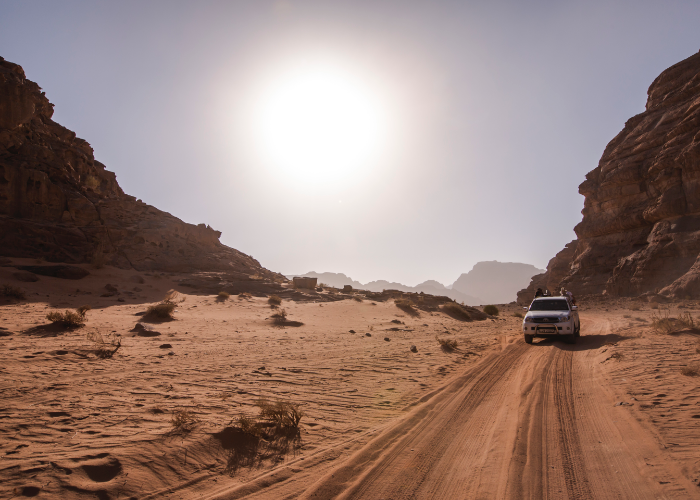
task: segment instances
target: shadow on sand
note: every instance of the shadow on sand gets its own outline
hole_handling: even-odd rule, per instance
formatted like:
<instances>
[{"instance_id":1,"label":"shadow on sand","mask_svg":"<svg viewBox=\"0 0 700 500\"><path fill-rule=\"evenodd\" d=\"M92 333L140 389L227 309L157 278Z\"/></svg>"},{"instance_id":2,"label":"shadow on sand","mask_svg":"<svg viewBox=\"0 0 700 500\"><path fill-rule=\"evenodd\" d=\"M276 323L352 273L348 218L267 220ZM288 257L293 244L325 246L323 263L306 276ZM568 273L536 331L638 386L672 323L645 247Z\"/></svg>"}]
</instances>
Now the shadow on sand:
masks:
<instances>
[{"instance_id":1,"label":"shadow on sand","mask_svg":"<svg viewBox=\"0 0 700 500\"><path fill-rule=\"evenodd\" d=\"M551 338L534 339L532 346L550 346L552 345L562 350L579 351L592 350L597 349L606 344L619 342L632 337L623 336L612 333L611 334L601 335L583 335L577 339L576 344L568 344L559 339Z\"/></svg>"},{"instance_id":2,"label":"shadow on sand","mask_svg":"<svg viewBox=\"0 0 700 500\"><path fill-rule=\"evenodd\" d=\"M270 427L264 434L258 435L248 433L237 427L227 427L213 436L227 453L226 473L233 475L242 467L257 467L265 460L277 460L301 447L301 436L298 428L291 429L278 427Z\"/></svg>"}]
</instances>

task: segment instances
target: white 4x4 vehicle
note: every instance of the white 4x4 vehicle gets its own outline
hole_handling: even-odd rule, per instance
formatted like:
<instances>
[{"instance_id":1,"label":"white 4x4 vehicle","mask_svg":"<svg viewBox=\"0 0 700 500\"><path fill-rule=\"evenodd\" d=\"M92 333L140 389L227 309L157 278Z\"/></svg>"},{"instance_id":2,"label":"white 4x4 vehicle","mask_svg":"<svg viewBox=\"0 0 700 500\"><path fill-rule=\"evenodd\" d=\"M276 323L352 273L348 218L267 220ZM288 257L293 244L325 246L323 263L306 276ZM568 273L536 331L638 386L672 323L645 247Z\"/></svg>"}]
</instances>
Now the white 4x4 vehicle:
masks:
<instances>
[{"instance_id":1,"label":"white 4x4 vehicle","mask_svg":"<svg viewBox=\"0 0 700 500\"><path fill-rule=\"evenodd\" d=\"M529 307L524 307L527 312L523 321L523 331L525 343L531 344L535 337L559 338L569 343L575 343L576 338L580 336L580 324L577 306L570 304L568 297L540 297L534 299Z\"/></svg>"}]
</instances>

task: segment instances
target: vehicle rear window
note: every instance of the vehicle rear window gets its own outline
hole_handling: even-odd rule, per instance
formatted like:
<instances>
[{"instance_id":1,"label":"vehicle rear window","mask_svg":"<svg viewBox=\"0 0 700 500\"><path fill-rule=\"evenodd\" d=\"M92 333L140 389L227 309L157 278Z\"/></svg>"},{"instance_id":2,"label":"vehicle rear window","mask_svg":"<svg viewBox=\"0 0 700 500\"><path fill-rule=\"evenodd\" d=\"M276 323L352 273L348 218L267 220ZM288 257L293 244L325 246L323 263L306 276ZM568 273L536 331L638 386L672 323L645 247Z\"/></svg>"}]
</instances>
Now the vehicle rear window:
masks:
<instances>
[{"instance_id":1,"label":"vehicle rear window","mask_svg":"<svg viewBox=\"0 0 700 500\"><path fill-rule=\"evenodd\" d=\"M529 311L568 311L569 309L568 303L566 300L554 299L549 300L541 300L533 301L530 307Z\"/></svg>"}]
</instances>

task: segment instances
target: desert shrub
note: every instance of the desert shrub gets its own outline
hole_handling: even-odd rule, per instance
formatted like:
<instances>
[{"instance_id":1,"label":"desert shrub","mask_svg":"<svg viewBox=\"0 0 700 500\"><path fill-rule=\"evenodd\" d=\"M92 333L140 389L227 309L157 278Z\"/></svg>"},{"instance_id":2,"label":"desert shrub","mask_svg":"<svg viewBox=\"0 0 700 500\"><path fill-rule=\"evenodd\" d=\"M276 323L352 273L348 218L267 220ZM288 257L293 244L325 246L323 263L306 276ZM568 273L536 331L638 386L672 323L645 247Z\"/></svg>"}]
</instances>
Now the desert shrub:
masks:
<instances>
[{"instance_id":1,"label":"desert shrub","mask_svg":"<svg viewBox=\"0 0 700 500\"><path fill-rule=\"evenodd\" d=\"M241 292L238 296L239 299L251 299L252 297L253 296L249 293L245 292Z\"/></svg>"},{"instance_id":2,"label":"desert shrub","mask_svg":"<svg viewBox=\"0 0 700 500\"><path fill-rule=\"evenodd\" d=\"M513 317L519 318L523 318L524 317L522 313L520 312L515 312L514 314L513 312Z\"/></svg>"},{"instance_id":3,"label":"desert shrub","mask_svg":"<svg viewBox=\"0 0 700 500\"><path fill-rule=\"evenodd\" d=\"M268 421L278 427L290 429L294 429L298 428L300 421L304 414L299 405L294 403L281 401L274 402L270 402L262 398L255 403L260 410L259 419Z\"/></svg>"},{"instance_id":4,"label":"desert shrub","mask_svg":"<svg viewBox=\"0 0 700 500\"><path fill-rule=\"evenodd\" d=\"M448 313L456 317L465 321L471 321L471 316L465 308L459 304L455 302L448 302L442 306L442 309Z\"/></svg>"},{"instance_id":5,"label":"desert shrub","mask_svg":"<svg viewBox=\"0 0 700 500\"><path fill-rule=\"evenodd\" d=\"M286 322L287 318L287 314L286 310L282 309L278 309L271 317L275 323L282 323Z\"/></svg>"},{"instance_id":6,"label":"desert shrub","mask_svg":"<svg viewBox=\"0 0 700 500\"><path fill-rule=\"evenodd\" d=\"M487 305L483 307L483 312L492 316L498 316L499 312L499 309L494 305Z\"/></svg>"},{"instance_id":7,"label":"desert shrub","mask_svg":"<svg viewBox=\"0 0 700 500\"><path fill-rule=\"evenodd\" d=\"M112 358L117 351L121 346L121 337L116 336L109 342L105 341L99 331L92 331L87 334L87 339L95 343L97 348L96 347L95 353L99 358L104 359Z\"/></svg>"},{"instance_id":8,"label":"desert shrub","mask_svg":"<svg viewBox=\"0 0 700 500\"><path fill-rule=\"evenodd\" d=\"M79 327L84 325L86 320L86 314L91 308L87 304L73 311L67 310L63 313L57 311L53 311L47 314L46 319L53 323L66 327Z\"/></svg>"},{"instance_id":9,"label":"desert shrub","mask_svg":"<svg viewBox=\"0 0 700 500\"><path fill-rule=\"evenodd\" d=\"M655 310L659 308L659 307L658 303L654 302L650 304L650 308Z\"/></svg>"},{"instance_id":10,"label":"desert shrub","mask_svg":"<svg viewBox=\"0 0 700 500\"><path fill-rule=\"evenodd\" d=\"M171 424L173 428L173 431L182 432L190 432L199 421L198 417L192 412L188 410L175 410L171 418Z\"/></svg>"},{"instance_id":11,"label":"desert shrub","mask_svg":"<svg viewBox=\"0 0 700 500\"><path fill-rule=\"evenodd\" d=\"M418 311L414 308L414 304L411 300L404 298L396 298L395 301L395 305L402 310L412 316L418 316Z\"/></svg>"},{"instance_id":12,"label":"desert shrub","mask_svg":"<svg viewBox=\"0 0 700 500\"><path fill-rule=\"evenodd\" d=\"M277 307L282 304L282 299L277 295L270 295L268 299L268 303L269 303L271 307Z\"/></svg>"},{"instance_id":13,"label":"desert shrub","mask_svg":"<svg viewBox=\"0 0 700 500\"><path fill-rule=\"evenodd\" d=\"M363 298L362 297L357 295L353 295L353 300L357 301L358 302L363 302Z\"/></svg>"},{"instance_id":14,"label":"desert shrub","mask_svg":"<svg viewBox=\"0 0 700 500\"><path fill-rule=\"evenodd\" d=\"M453 339L444 339L440 338L436 335L435 337L438 342L443 350L449 351L453 351L458 348L458 344L457 340Z\"/></svg>"},{"instance_id":15,"label":"desert shrub","mask_svg":"<svg viewBox=\"0 0 700 500\"><path fill-rule=\"evenodd\" d=\"M223 301L227 300L230 296L230 294L229 293L224 291L220 291L217 296L217 300L222 301Z\"/></svg>"},{"instance_id":16,"label":"desert shrub","mask_svg":"<svg viewBox=\"0 0 700 500\"><path fill-rule=\"evenodd\" d=\"M691 365L684 367L681 368L681 374L685 376L690 376L694 377L700 375L700 365L696 364L695 365Z\"/></svg>"},{"instance_id":17,"label":"desert shrub","mask_svg":"<svg viewBox=\"0 0 700 500\"><path fill-rule=\"evenodd\" d=\"M610 355L610 359L614 359L618 361L620 361L625 356L620 352L614 352Z\"/></svg>"},{"instance_id":18,"label":"desert shrub","mask_svg":"<svg viewBox=\"0 0 700 500\"><path fill-rule=\"evenodd\" d=\"M662 315L660 315L655 313L651 315L652 328L657 331L666 334L670 334L685 329L694 328L694 321L690 313L688 312L681 314L679 318L670 317L667 309Z\"/></svg>"},{"instance_id":19,"label":"desert shrub","mask_svg":"<svg viewBox=\"0 0 700 500\"><path fill-rule=\"evenodd\" d=\"M174 319L173 313L177 305L173 302L165 300L159 303L151 305L147 308L146 315L153 318L162 319Z\"/></svg>"},{"instance_id":20,"label":"desert shrub","mask_svg":"<svg viewBox=\"0 0 700 500\"><path fill-rule=\"evenodd\" d=\"M14 299L21 300L25 299L26 297L24 293L20 288L10 285L5 284L0 287L0 295L10 298Z\"/></svg>"},{"instance_id":21,"label":"desert shrub","mask_svg":"<svg viewBox=\"0 0 700 500\"><path fill-rule=\"evenodd\" d=\"M631 318L631 316L632 315L627 314L623 315L623 318Z\"/></svg>"}]
</instances>

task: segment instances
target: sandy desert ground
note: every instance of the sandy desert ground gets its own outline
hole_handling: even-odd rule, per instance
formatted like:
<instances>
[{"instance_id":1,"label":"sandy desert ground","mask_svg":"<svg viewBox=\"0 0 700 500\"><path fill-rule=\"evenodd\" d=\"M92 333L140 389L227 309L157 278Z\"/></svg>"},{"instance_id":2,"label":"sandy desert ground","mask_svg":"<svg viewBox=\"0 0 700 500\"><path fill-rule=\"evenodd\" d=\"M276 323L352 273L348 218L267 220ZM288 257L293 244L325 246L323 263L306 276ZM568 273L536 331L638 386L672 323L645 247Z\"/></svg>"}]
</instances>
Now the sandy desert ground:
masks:
<instances>
[{"instance_id":1,"label":"sandy desert ground","mask_svg":"<svg viewBox=\"0 0 700 500\"><path fill-rule=\"evenodd\" d=\"M439 311L410 316L391 301L283 302L282 306L299 326L275 326L266 297L228 298L181 293L174 322L147 322L142 312L176 286L177 275L154 275L104 268L79 281L42 277L37 283L19 283L11 277L14 268L0 268L0 281L24 288L27 301L0 301L0 497L5 498L323 498L700 498L700 378L681 373L700 362L698 335L693 329L667 336L652 330L649 318L658 312L645 303L628 300L582 303L582 337L575 346L542 339L524 345L516 305L503 306L499 318L463 323ZM305 412L298 435L268 441L247 439L236 425L240 414L255 415L259 398L297 402ZM77 307L90 304L85 327L67 330L50 325L45 316L50 311ZM110 359L96 357L95 332L108 342L118 334L123 345ZM189 431L173 427L172 417L187 410L199 420ZM687 312L700 320L699 303L669 304L671 315ZM458 340L456 351L443 351L435 336ZM121 293L103 298L108 282Z\"/></svg>"}]
</instances>

